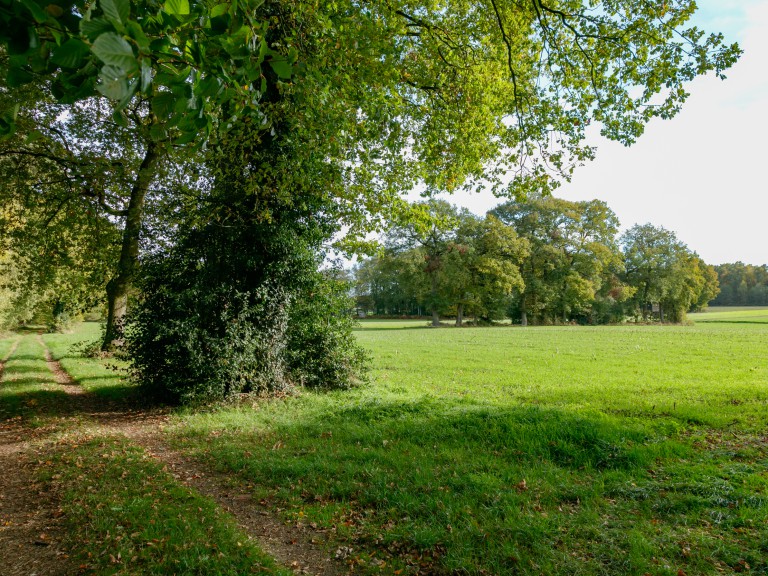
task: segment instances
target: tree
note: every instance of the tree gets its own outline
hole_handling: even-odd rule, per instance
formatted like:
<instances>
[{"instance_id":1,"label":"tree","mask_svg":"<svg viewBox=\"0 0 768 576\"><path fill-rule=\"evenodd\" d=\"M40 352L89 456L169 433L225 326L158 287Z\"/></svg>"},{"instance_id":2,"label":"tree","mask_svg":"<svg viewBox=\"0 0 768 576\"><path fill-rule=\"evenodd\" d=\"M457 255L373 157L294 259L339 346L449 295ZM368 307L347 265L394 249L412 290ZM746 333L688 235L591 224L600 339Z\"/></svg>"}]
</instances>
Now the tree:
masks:
<instances>
[{"instance_id":1,"label":"tree","mask_svg":"<svg viewBox=\"0 0 768 576\"><path fill-rule=\"evenodd\" d=\"M719 77L740 55L737 45L724 45L722 36L684 27L696 7L692 0L659 3L624 0L596 5L574 0L556 2L492 0L482 10L469 0L454 0L438 5L412 0L322 3L299 0L281 3L246 0L217 4L196 0L103 0L94 5L64 0L50 5L2 0L0 44L8 51L7 76L10 87L49 77L51 94L69 103L101 94L113 100L120 111L142 97L150 111L147 127L155 142L200 142L219 129L250 120L268 133L278 104L269 95L270 78L276 76L301 132L326 136L325 151L344 175L344 186L333 190L352 215L359 212L350 200L357 198L368 213L387 213L395 194L422 180L428 191L472 187L489 179L499 191L509 173L514 174L513 188L548 186L548 165L564 176L594 151L583 143L586 125L597 120L608 137L627 143L634 142L650 119L672 117L686 98L684 83L713 69ZM4 111L1 132L15 130L13 109Z\"/></svg>"},{"instance_id":2,"label":"tree","mask_svg":"<svg viewBox=\"0 0 768 576\"><path fill-rule=\"evenodd\" d=\"M445 286L440 283L444 276L445 258L452 248L460 212L447 202L442 200L431 200L416 205L415 208L421 213L419 218L403 225L396 226L388 231L386 241L387 248L393 252L405 252L415 250L423 259L422 270L428 280L429 292L426 303L432 317L432 327L440 326L440 312L447 304Z\"/></svg>"},{"instance_id":3,"label":"tree","mask_svg":"<svg viewBox=\"0 0 768 576\"><path fill-rule=\"evenodd\" d=\"M720 306L725 305L768 305L768 265L757 266L740 262L719 265L715 267L721 291L711 304Z\"/></svg>"},{"instance_id":4,"label":"tree","mask_svg":"<svg viewBox=\"0 0 768 576\"><path fill-rule=\"evenodd\" d=\"M525 239L519 238L516 232L491 215L481 218L466 213L460 218L457 228L455 241L449 248L444 274L447 278L444 282L452 293L456 308L456 325L461 327L465 312L478 316L502 318L506 315L503 304L513 292L523 290L524 285L519 266L528 254L529 244Z\"/></svg>"},{"instance_id":5,"label":"tree","mask_svg":"<svg viewBox=\"0 0 768 576\"><path fill-rule=\"evenodd\" d=\"M423 256L418 249L397 252L386 250L358 262L354 269L356 304L361 311L371 311L375 314L386 315L412 315L419 316L426 310L425 303L429 290L428 280L423 273Z\"/></svg>"},{"instance_id":6,"label":"tree","mask_svg":"<svg viewBox=\"0 0 768 576\"><path fill-rule=\"evenodd\" d=\"M716 279L706 264L670 231L650 224L633 226L621 236L620 241L624 251L626 271L625 280L637 290L632 302L642 316L643 320L647 320L655 304L658 308L660 321L680 322L684 320L686 312L694 307L701 306L717 294L717 286Z\"/></svg>"},{"instance_id":7,"label":"tree","mask_svg":"<svg viewBox=\"0 0 768 576\"><path fill-rule=\"evenodd\" d=\"M600 289L621 267L621 256L615 241L619 220L603 201L572 202L549 196L538 196L525 201L515 201L500 205L491 212L530 243L530 256L521 264L525 288L519 296L519 315L524 326L528 323L528 315L532 314L535 320L566 321L574 316L587 315Z\"/></svg>"}]
</instances>

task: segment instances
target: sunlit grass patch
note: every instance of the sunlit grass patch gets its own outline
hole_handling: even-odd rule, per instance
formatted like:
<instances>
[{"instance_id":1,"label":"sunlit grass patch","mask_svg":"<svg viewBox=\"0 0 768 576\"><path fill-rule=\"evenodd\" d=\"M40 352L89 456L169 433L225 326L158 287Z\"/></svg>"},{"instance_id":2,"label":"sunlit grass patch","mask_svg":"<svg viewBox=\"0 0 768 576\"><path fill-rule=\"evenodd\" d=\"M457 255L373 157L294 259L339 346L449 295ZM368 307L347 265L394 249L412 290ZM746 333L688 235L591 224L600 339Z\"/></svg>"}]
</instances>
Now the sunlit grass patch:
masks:
<instances>
[{"instance_id":1,"label":"sunlit grass patch","mask_svg":"<svg viewBox=\"0 0 768 576\"><path fill-rule=\"evenodd\" d=\"M718 307L709 309L703 312L689 315L690 319L698 323L714 322L723 323L768 323L768 307Z\"/></svg>"},{"instance_id":2,"label":"sunlit grass patch","mask_svg":"<svg viewBox=\"0 0 768 576\"><path fill-rule=\"evenodd\" d=\"M2 382L0 382L0 417L7 418L23 417L25 423L36 427L44 425L49 420L51 410L66 400L67 395L56 382L44 358L44 349L37 339L37 335L30 334L17 338L18 344L4 366Z\"/></svg>"},{"instance_id":3,"label":"sunlit grass patch","mask_svg":"<svg viewBox=\"0 0 768 576\"><path fill-rule=\"evenodd\" d=\"M18 340L18 336L12 334L8 334L1 338L0 339L0 362L6 359L15 342Z\"/></svg>"},{"instance_id":4,"label":"sunlit grass patch","mask_svg":"<svg viewBox=\"0 0 768 576\"><path fill-rule=\"evenodd\" d=\"M114 358L86 358L77 350L83 343L94 342L100 340L101 328L99 323L86 322L77 325L71 334L46 334L42 336L54 359L59 361L63 369L87 391L108 399L121 400L131 395L135 389L128 380L126 369L127 362Z\"/></svg>"}]
</instances>

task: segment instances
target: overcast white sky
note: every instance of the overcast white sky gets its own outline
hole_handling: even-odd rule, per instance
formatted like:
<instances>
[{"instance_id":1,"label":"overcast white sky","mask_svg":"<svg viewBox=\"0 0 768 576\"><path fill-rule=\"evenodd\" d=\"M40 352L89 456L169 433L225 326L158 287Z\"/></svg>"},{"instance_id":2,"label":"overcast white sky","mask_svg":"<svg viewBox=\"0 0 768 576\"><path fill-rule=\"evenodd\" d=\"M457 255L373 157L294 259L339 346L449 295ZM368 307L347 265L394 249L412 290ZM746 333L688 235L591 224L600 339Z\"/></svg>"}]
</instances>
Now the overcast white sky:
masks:
<instances>
[{"instance_id":1,"label":"overcast white sky","mask_svg":"<svg viewBox=\"0 0 768 576\"><path fill-rule=\"evenodd\" d=\"M768 186L765 181L768 167L768 0L700 0L695 23L709 32L723 32L728 42L738 42L744 52L739 62L729 70L725 82L712 77L701 78L689 85L690 96L681 113L672 120L652 122L636 144L628 148L596 136L592 142L598 146L597 160L577 170L571 183L562 185L555 194L570 200L603 199L616 212L624 229L645 221L669 229L710 264L740 261L755 264L768 264ZM449 200L481 214L500 202L489 193L469 196L453 195Z\"/></svg>"}]
</instances>

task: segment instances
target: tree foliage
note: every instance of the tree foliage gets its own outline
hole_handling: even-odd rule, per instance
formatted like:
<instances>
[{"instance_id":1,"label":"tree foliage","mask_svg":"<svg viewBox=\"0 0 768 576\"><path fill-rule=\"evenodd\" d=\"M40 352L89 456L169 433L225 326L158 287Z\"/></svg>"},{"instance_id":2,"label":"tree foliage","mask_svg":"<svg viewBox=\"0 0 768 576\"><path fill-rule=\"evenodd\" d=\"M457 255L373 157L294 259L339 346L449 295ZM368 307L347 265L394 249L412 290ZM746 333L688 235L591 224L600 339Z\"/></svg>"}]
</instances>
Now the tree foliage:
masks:
<instances>
[{"instance_id":1,"label":"tree foliage","mask_svg":"<svg viewBox=\"0 0 768 576\"><path fill-rule=\"evenodd\" d=\"M693 308L701 308L718 294L717 278L712 269L707 265L669 230L648 224L634 226L622 235L620 240L625 256L627 281L637 289L631 302L645 320L656 305L662 321L681 322L684 318L687 311Z\"/></svg>"},{"instance_id":2,"label":"tree foliage","mask_svg":"<svg viewBox=\"0 0 768 576\"><path fill-rule=\"evenodd\" d=\"M768 265L753 265L737 262L717 265L715 269L720 287L720 292L711 304L719 306L768 306Z\"/></svg>"},{"instance_id":3,"label":"tree foliage","mask_svg":"<svg viewBox=\"0 0 768 576\"><path fill-rule=\"evenodd\" d=\"M595 200L587 202L572 202L549 196L502 204L491 212L530 242L531 252L522 267L525 286L518 301L515 316L519 315L524 325L529 321L538 322L566 321L570 318L589 316L598 295L606 284L614 283L622 268L621 257L615 239L619 224L617 217L604 202Z\"/></svg>"},{"instance_id":4,"label":"tree foliage","mask_svg":"<svg viewBox=\"0 0 768 576\"><path fill-rule=\"evenodd\" d=\"M394 227L385 239L389 249L356 267L358 308L380 314L416 314L429 308L436 316L455 315L460 326L464 311L490 320L508 318L521 324L602 323L654 318L669 322L683 322L687 311L703 309L719 293L716 270L705 263L670 231L647 224L634 226L617 238L619 220L603 201L572 202L549 196L503 203L482 219L444 203L425 203L450 216L441 220L439 236L432 228L425 228L425 236L414 235L413 228Z\"/></svg>"},{"instance_id":5,"label":"tree foliage","mask_svg":"<svg viewBox=\"0 0 768 576\"><path fill-rule=\"evenodd\" d=\"M272 212L274 218L235 226L214 218L204 224L184 230L168 252L153 255L145 262L139 282L140 297L130 317L126 333L135 373L149 395L176 402L196 402L229 398L240 393L289 391L297 385L331 388L347 387L361 375L366 358L351 334L352 321L346 284L317 269L321 262L322 223L312 222L302 214L286 208ZM216 214L218 206L209 207Z\"/></svg>"},{"instance_id":6,"label":"tree foliage","mask_svg":"<svg viewBox=\"0 0 768 576\"><path fill-rule=\"evenodd\" d=\"M53 96L70 103L102 93L122 111L136 96L150 102L153 136L160 141L171 135L177 143L200 142L219 128L249 119L267 130L273 119L273 101L268 97L270 76L278 77L304 130L326 135L328 158L346 161L347 191L364 197L366 208L382 211L386 195L420 181L436 191L492 180L500 187L509 173L515 174L514 186L547 186L549 168L567 176L574 164L593 155L583 143L587 124L597 120L608 137L627 143L634 141L652 117L672 117L686 98L684 83L711 70L720 75L738 58L739 47L725 45L721 36L685 26L696 6L692 0L661 2L614 1L587 4L580 0L491 0L481 8L471 0L453 0L438 4L414 0L321 3L305 0L277 3L250 0L216 3L205 0L103 0L94 3L66 0L45 6L35 1L2 0L0 18L3 24L0 40L8 52L7 78L12 87L50 77ZM12 113L6 110L3 131L13 131Z\"/></svg>"}]
</instances>

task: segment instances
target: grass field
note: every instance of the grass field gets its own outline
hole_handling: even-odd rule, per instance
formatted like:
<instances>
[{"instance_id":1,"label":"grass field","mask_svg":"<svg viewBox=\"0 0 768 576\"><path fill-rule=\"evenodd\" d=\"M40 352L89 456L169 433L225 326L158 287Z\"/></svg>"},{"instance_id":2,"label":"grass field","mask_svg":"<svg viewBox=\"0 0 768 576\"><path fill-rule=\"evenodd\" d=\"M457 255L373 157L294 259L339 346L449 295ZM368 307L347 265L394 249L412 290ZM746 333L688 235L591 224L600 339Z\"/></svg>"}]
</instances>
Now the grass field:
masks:
<instances>
[{"instance_id":1,"label":"grass field","mask_svg":"<svg viewBox=\"0 0 768 576\"><path fill-rule=\"evenodd\" d=\"M357 334L375 358L371 385L348 393L316 394L183 416L175 432L180 447L254 486L254 495L287 510L288 517L331 529L354 549L359 573L582 574L714 574L749 569L762 573L768 572L768 484L765 433L768 416L768 325L728 323L657 327L427 329L424 322L366 321Z\"/></svg>"},{"instance_id":2,"label":"grass field","mask_svg":"<svg viewBox=\"0 0 768 576\"><path fill-rule=\"evenodd\" d=\"M209 411L180 411L167 431L178 450L224 473L287 520L325 529L357 574L528 574L621 575L768 574L768 323L758 319L765 309L704 312L692 326L652 326L429 329L422 321L367 321L356 333L373 358L370 383L349 392L300 394L275 400L255 400ZM118 374L93 360L78 359L66 350L82 335L45 336L54 354L93 391L117 398L130 390ZM97 466L99 448L87 449L81 460ZM134 501L115 482L108 497ZM74 505L92 496L83 489L70 498ZM107 449L133 459L129 448L118 445ZM61 461L75 483L79 472ZM11 345L0 340L0 353Z\"/></svg>"},{"instance_id":3,"label":"grass field","mask_svg":"<svg viewBox=\"0 0 768 576\"><path fill-rule=\"evenodd\" d=\"M754 307L712 307L703 312L688 315L692 320L698 323L705 322L740 323L768 323L768 308Z\"/></svg>"}]
</instances>

